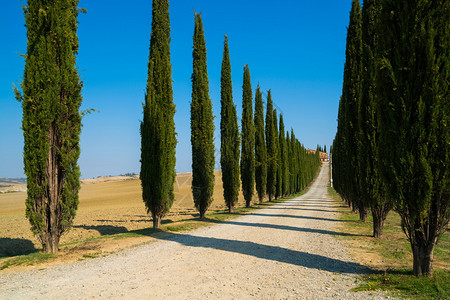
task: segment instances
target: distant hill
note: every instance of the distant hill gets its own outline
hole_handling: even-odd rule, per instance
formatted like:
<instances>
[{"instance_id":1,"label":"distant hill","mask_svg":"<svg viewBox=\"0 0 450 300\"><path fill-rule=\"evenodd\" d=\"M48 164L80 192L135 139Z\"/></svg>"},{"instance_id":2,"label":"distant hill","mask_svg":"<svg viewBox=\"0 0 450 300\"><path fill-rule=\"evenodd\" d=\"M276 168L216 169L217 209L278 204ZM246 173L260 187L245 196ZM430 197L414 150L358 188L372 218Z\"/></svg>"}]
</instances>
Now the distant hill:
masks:
<instances>
[{"instance_id":1,"label":"distant hill","mask_svg":"<svg viewBox=\"0 0 450 300\"><path fill-rule=\"evenodd\" d=\"M26 184L26 178L4 178L0 177L0 187L10 186L13 185L22 184Z\"/></svg>"}]
</instances>

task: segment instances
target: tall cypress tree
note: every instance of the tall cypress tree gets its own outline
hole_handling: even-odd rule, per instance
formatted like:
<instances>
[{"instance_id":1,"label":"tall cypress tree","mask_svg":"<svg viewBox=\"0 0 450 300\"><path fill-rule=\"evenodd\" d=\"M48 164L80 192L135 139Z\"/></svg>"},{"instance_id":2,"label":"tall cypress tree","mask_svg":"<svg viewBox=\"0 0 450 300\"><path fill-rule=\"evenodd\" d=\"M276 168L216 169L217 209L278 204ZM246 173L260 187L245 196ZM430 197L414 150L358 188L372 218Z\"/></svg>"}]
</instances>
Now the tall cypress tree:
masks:
<instances>
[{"instance_id":1,"label":"tall cypress tree","mask_svg":"<svg viewBox=\"0 0 450 300\"><path fill-rule=\"evenodd\" d=\"M289 183L287 179L289 174L288 157L286 140L285 133L286 135L284 124L283 116L284 115L280 114L279 125L279 145L281 161L280 163L281 165L281 187L282 195L287 195L289 194L288 189L289 191Z\"/></svg>"},{"instance_id":2,"label":"tall cypress tree","mask_svg":"<svg viewBox=\"0 0 450 300\"><path fill-rule=\"evenodd\" d=\"M278 117L276 109L273 110L274 134L274 141L276 155L275 158L275 167L276 171L275 182L275 197L276 199L280 197L281 195L281 169L279 145L278 136Z\"/></svg>"},{"instance_id":3,"label":"tall cypress tree","mask_svg":"<svg viewBox=\"0 0 450 300\"><path fill-rule=\"evenodd\" d=\"M358 149L359 127L358 110L362 94L362 24L361 6L359 0L353 0L350 15L350 21L347 33L346 54L346 60L344 68L344 78L341 101L339 109L338 124L338 134L341 135L340 140L339 150L342 154L334 158L341 160L338 164L342 165L342 168L338 168L342 173L338 182L342 185L338 189L343 196L352 205L354 210L358 210L361 220L366 220L367 214L367 208L361 197L361 188L359 180L360 176L358 166Z\"/></svg>"},{"instance_id":4,"label":"tall cypress tree","mask_svg":"<svg viewBox=\"0 0 450 300\"><path fill-rule=\"evenodd\" d=\"M366 0L363 5L362 16L363 25L362 29L363 51L363 79L362 94L359 112L359 128L360 132L358 148L358 159L359 177L361 192L361 197L364 203L369 204L373 219L373 237L379 237L382 235L383 225L388 213L392 208L392 201L385 195L383 183L380 176L378 168L377 143L376 96L375 92L376 86L376 44L378 40L378 33L376 30L376 23L379 17L380 9L380 0Z\"/></svg>"},{"instance_id":5,"label":"tall cypress tree","mask_svg":"<svg viewBox=\"0 0 450 300\"><path fill-rule=\"evenodd\" d=\"M380 71L377 78L377 107L380 137L378 147L381 165L380 169L390 197L395 200L395 207L402 219L402 227L410 242L413 253L413 271L415 275L431 275L433 271L433 252L438 239L446 230L450 217L450 130L450 106L448 85L450 70L450 2L429 0L419 1L397 0L399 1L382 1L379 26L380 40L378 52L381 58L378 67Z\"/></svg>"},{"instance_id":6,"label":"tall cypress tree","mask_svg":"<svg viewBox=\"0 0 450 300\"><path fill-rule=\"evenodd\" d=\"M267 95L266 120L266 124L265 128L266 138L267 160L267 186L266 190L270 201L272 200L275 194L276 188L276 177L277 171L276 162L277 158L275 134L275 129L276 123L274 123L273 108L273 104L271 96L271 92L272 91L268 90Z\"/></svg>"},{"instance_id":7,"label":"tall cypress tree","mask_svg":"<svg viewBox=\"0 0 450 300\"><path fill-rule=\"evenodd\" d=\"M261 204L266 193L267 177L267 155L265 139L264 116L264 112L262 96L259 85L258 84L255 94L255 114L254 118L255 128L255 176L256 188L258 197Z\"/></svg>"},{"instance_id":8,"label":"tall cypress tree","mask_svg":"<svg viewBox=\"0 0 450 300\"><path fill-rule=\"evenodd\" d=\"M201 15L195 12L195 24L193 40L193 63L192 86L191 119L192 168L192 189L194 202L196 207L200 214L200 218L203 219L208 208L212 202L215 181L214 170L215 163L214 152L214 119L212 111L212 103L209 96L209 83L207 71L206 50L206 46Z\"/></svg>"},{"instance_id":9,"label":"tall cypress tree","mask_svg":"<svg viewBox=\"0 0 450 300\"><path fill-rule=\"evenodd\" d=\"M243 97L242 104L243 108L242 115L242 146L241 169L241 179L244 198L246 203L246 207L249 207L251 202L254 191L255 175L255 160L254 156L255 142L255 131L253 119L253 110L251 80L248 65L244 65L243 88Z\"/></svg>"},{"instance_id":10,"label":"tall cypress tree","mask_svg":"<svg viewBox=\"0 0 450 300\"><path fill-rule=\"evenodd\" d=\"M289 173L286 174L286 178L287 188L288 186L287 194L292 194L293 192L293 187L290 183L291 172L293 172L294 171L292 166L291 165L291 164L292 155L290 147L291 141L290 135L288 130L286 133L286 149L285 147L287 157L286 164L289 169Z\"/></svg>"},{"instance_id":11,"label":"tall cypress tree","mask_svg":"<svg viewBox=\"0 0 450 300\"><path fill-rule=\"evenodd\" d=\"M346 119L347 123L346 137L347 145L347 153L350 167L347 180L351 181L349 191L349 197L359 212L360 220L365 221L367 218L367 205L364 201L361 191L358 154L359 126L358 111L362 95L362 20L361 5L359 0L353 0L347 39L346 60L346 64L344 72L344 81L343 96L347 101Z\"/></svg>"},{"instance_id":12,"label":"tall cypress tree","mask_svg":"<svg viewBox=\"0 0 450 300\"><path fill-rule=\"evenodd\" d=\"M296 139L293 129L291 127L290 144L286 146L289 148L290 160L289 165L290 173L289 182L290 180L291 192L292 194L297 192L296 183L297 170L296 157L296 153L295 149ZM319 152L317 148L316 153L317 156Z\"/></svg>"},{"instance_id":13,"label":"tall cypress tree","mask_svg":"<svg viewBox=\"0 0 450 300\"><path fill-rule=\"evenodd\" d=\"M221 133L221 160L222 178L224 193L224 198L230 213L233 209L238 200L240 184L239 157L240 159L240 140L236 109L236 108L233 102L232 93L231 68L228 43L228 39L225 35L223 57L221 75L221 121L220 125Z\"/></svg>"},{"instance_id":14,"label":"tall cypress tree","mask_svg":"<svg viewBox=\"0 0 450 300\"><path fill-rule=\"evenodd\" d=\"M29 0L25 12L28 42L25 63L24 79L21 85L23 94L16 89L16 98L22 102L23 110L22 126L24 135L24 169L27 179L26 215L31 225L31 229L41 243L45 253L57 253L60 236L71 227L78 205L79 178L80 172L77 162L80 153L79 138L81 127L81 117L79 110L82 101L81 90L82 86L76 67L76 56L78 52L77 21L77 1L62 0L58 1Z\"/></svg>"},{"instance_id":15,"label":"tall cypress tree","mask_svg":"<svg viewBox=\"0 0 450 300\"><path fill-rule=\"evenodd\" d=\"M337 126L337 130L335 138L333 143L332 162L332 170L333 186L335 189L341 196L348 205L350 207L352 207L352 203L348 197L346 190L348 189L348 183L346 180L348 176L347 174L348 170L346 167L346 155L345 151L346 143L345 145L346 140L345 136L346 126L346 113L345 115L346 104L341 96L339 104Z\"/></svg>"},{"instance_id":16,"label":"tall cypress tree","mask_svg":"<svg viewBox=\"0 0 450 300\"><path fill-rule=\"evenodd\" d=\"M143 199L148 212L152 214L153 228L159 228L162 217L169 212L174 200L173 186L175 179L175 148L177 144L174 121L175 107L173 100L170 55L170 31L169 4L167 0L154 0L152 4L152 24L148 70L147 87L143 109L143 121L141 125L141 170L140 174Z\"/></svg>"}]
</instances>

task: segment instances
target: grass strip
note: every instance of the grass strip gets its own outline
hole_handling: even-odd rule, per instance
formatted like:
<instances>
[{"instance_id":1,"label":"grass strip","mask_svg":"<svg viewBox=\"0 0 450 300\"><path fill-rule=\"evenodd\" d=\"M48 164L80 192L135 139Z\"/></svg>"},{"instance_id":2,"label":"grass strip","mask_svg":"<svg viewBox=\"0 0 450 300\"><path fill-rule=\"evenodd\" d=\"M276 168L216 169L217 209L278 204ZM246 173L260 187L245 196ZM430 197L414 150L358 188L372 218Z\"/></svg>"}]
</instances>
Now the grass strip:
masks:
<instances>
[{"instance_id":1,"label":"grass strip","mask_svg":"<svg viewBox=\"0 0 450 300\"><path fill-rule=\"evenodd\" d=\"M3 270L11 266L29 265L33 265L41 263L57 257L57 255L47 253L38 252L25 255L15 257L7 260L0 265L0 270Z\"/></svg>"}]
</instances>

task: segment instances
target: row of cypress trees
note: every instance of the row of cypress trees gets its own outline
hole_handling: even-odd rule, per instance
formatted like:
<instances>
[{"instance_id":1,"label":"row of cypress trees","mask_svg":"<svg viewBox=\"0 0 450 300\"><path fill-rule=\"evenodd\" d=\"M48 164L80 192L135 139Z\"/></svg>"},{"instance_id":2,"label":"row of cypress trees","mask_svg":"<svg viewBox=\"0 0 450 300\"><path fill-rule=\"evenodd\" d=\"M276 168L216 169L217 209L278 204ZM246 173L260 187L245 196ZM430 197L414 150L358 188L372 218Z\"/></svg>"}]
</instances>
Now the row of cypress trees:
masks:
<instances>
[{"instance_id":1,"label":"row of cypress trees","mask_svg":"<svg viewBox=\"0 0 450 300\"><path fill-rule=\"evenodd\" d=\"M229 211L233 211L237 202L241 184L246 206L250 206L256 188L260 203L268 193L269 200L300 191L311 181L320 163L319 157L309 154L291 132L291 138L286 141L282 116L280 116L280 133L278 133L277 112L273 108L270 90L268 92L267 101L266 122L264 122L264 110L261 90L258 85L255 96L255 115L253 111L253 100L249 65L244 66L241 134L239 131L236 108L233 102L232 91L231 68L228 40L225 35L221 76L221 163L224 198ZM141 155L141 175L143 198L148 211L152 213L155 228L159 227L161 218L167 213L173 203L173 192L176 138L173 123L174 108L171 85L170 43L170 32L167 0L153 0L152 27L150 46L149 70L146 99L144 106L144 119L141 125L142 148ZM214 152L214 119L211 100L209 96L209 83L207 71L206 48L202 19L200 14L195 13L195 24L194 33L191 115L192 173L192 190L195 206L203 219L212 201L215 181L214 170L215 161ZM283 146L283 155L278 151Z\"/></svg>"},{"instance_id":2,"label":"row of cypress trees","mask_svg":"<svg viewBox=\"0 0 450 300\"><path fill-rule=\"evenodd\" d=\"M24 10L28 41L22 90L15 89L16 98L22 102L23 110L24 154L24 166L27 182L26 215L31 225L31 229L41 242L45 252L57 253L60 236L71 227L78 205L79 178L80 172L77 162L80 153L79 140L82 114L79 110L82 101L81 92L82 85L76 67L76 56L78 52L77 24L78 0L47 1L43 0L30 0ZM158 228L162 217L169 212L174 200L175 162L175 148L177 143L174 120L175 108L173 101L170 54L170 24L168 0L152 0L152 23L146 92L143 107L143 120L140 125L141 139L141 172L142 196L148 213L152 213L153 227ZM231 71L228 42L225 37L221 82L221 161L225 200L231 212L238 199L241 174L244 195L248 206L254 193L255 173L256 168L257 188L261 202L267 190L271 200L275 193L276 174L281 166L277 155L278 139L276 113L273 109L269 90L267 115L271 118L265 129L269 136L264 142L264 123L261 92L258 87L255 121L253 120L252 95L249 68L245 65L242 129L242 152L241 165L239 170L241 137L239 133L236 111L232 98ZM193 176L192 189L195 205L203 219L212 199L214 184L214 127L206 62L206 48L201 15L195 14L192 86L191 119L192 164ZM292 156L296 165L289 173L297 182L290 192L296 191L313 178L312 166L317 169L317 159L305 154L303 146L296 140L292 139Z\"/></svg>"},{"instance_id":3,"label":"row of cypress trees","mask_svg":"<svg viewBox=\"0 0 450 300\"><path fill-rule=\"evenodd\" d=\"M282 116L280 114L280 132L278 133L277 113L274 109L270 89L267 98L266 120L264 120L264 108L261 89L258 85L255 91L255 109L253 114L253 102L250 71L248 65L244 66L243 80L242 113L241 134L239 131L236 108L233 102L232 91L231 68L228 39L225 35L221 75L221 162L224 197L228 210L232 213L237 203L241 184L246 207L250 207L255 189L260 203L268 193L270 201L274 197L285 196L300 191L311 181L320 164L319 156L308 154L305 149L295 137L291 139L291 143L286 143L284 127ZM197 181L193 186L194 201L203 219L205 210L199 209L196 198L196 190L201 189L209 185L210 191L207 197L199 202L207 208L211 205L214 179L214 150L212 132L207 141L200 142L197 148L193 148L193 177L195 177L194 164L198 163L204 168L197 172L202 176L202 181ZM207 110L204 114L208 116L208 122L200 122L206 130L213 129L211 103L208 97ZM202 55L205 68L202 71L203 76L196 74L195 69L196 53L194 57L193 94L195 89L194 84L194 76L207 79L206 64L206 48ZM206 132L199 126L195 128L196 134L192 136L192 145L198 143L199 137ZM195 161L194 157L200 155L196 151L205 155L208 150L211 158L208 164L200 160ZM191 127L194 132L193 124L199 123L199 116L191 114ZM279 150L281 145L281 141L286 153L282 157ZM196 29L197 23L201 25L201 16L196 13ZM208 88L206 84L201 95L208 95ZM202 33L202 46L204 46L204 38ZM291 172L287 169L291 164ZM196 48L194 41L194 53ZM283 186L284 190L279 189Z\"/></svg>"},{"instance_id":4,"label":"row of cypress trees","mask_svg":"<svg viewBox=\"0 0 450 300\"><path fill-rule=\"evenodd\" d=\"M368 210L372 212L374 236L379 237L382 233L383 223L389 211L393 208L401 217L403 230L409 239L413 253L413 271L415 275L432 275L433 252L438 239L446 230L450 217L449 147L450 143L449 125L450 107L448 84L450 67L450 2L433 0L411 1L365 0L362 9L359 0L353 0L347 37L346 61L344 71L344 81L338 116L338 128L332 149L334 187L352 207L359 211L361 219L365 219Z\"/></svg>"}]
</instances>

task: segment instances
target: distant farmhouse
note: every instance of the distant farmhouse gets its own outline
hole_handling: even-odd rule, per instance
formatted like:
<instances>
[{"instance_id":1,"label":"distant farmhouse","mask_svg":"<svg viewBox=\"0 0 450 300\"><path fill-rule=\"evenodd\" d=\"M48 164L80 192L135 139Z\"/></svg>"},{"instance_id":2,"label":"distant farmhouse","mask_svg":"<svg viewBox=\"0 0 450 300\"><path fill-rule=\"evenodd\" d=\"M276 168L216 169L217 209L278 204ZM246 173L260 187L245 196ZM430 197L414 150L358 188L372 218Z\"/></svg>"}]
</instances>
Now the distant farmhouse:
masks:
<instances>
[{"instance_id":1,"label":"distant farmhouse","mask_svg":"<svg viewBox=\"0 0 450 300\"><path fill-rule=\"evenodd\" d=\"M321 161L323 162L327 162L329 161L328 154L329 153L319 151ZM316 150L308 149L305 151L315 154L316 152Z\"/></svg>"}]
</instances>

